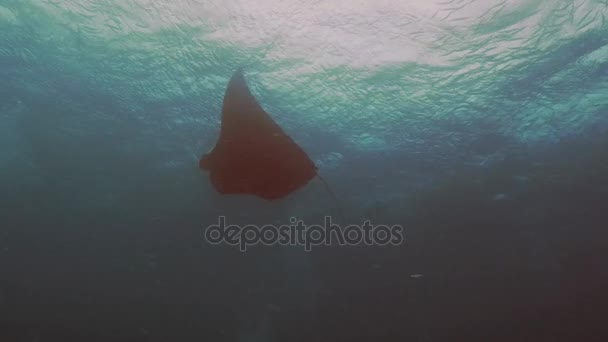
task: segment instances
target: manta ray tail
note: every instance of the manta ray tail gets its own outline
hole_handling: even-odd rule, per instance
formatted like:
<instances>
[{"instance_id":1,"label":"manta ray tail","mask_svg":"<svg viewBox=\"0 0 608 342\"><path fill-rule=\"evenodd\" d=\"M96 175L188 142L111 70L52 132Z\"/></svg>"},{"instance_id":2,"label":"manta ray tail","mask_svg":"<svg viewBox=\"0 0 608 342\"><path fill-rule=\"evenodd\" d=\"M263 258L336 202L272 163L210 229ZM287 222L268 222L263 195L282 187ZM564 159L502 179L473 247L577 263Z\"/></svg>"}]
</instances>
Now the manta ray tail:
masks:
<instances>
[{"instance_id":1,"label":"manta ray tail","mask_svg":"<svg viewBox=\"0 0 608 342\"><path fill-rule=\"evenodd\" d=\"M316 175L320 181L323 186L330 195L334 201L339 217L342 223L346 223L344 212L338 198L329 185L323 177L317 173Z\"/></svg>"}]
</instances>

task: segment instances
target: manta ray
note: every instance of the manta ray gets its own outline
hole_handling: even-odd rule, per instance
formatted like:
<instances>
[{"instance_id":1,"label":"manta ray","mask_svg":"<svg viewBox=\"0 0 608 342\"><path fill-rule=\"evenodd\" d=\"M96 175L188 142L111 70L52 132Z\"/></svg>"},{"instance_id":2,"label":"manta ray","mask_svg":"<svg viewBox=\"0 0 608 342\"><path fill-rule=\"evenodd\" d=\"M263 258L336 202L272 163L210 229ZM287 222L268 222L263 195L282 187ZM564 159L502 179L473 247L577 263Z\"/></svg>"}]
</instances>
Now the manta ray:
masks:
<instances>
[{"instance_id":1,"label":"manta ray","mask_svg":"<svg viewBox=\"0 0 608 342\"><path fill-rule=\"evenodd\" d=\"M292 140L261 106L252 94L245 79L242 68L239 68L230 79L224 96L221 117L221 127L219 137L213 149L200 158L199 167L208 173L213 186L220 194L244 194L253 195L268 200L278 200L305 186L318 174L316 165L302 148Z\"/></svg>"}]
</instances>

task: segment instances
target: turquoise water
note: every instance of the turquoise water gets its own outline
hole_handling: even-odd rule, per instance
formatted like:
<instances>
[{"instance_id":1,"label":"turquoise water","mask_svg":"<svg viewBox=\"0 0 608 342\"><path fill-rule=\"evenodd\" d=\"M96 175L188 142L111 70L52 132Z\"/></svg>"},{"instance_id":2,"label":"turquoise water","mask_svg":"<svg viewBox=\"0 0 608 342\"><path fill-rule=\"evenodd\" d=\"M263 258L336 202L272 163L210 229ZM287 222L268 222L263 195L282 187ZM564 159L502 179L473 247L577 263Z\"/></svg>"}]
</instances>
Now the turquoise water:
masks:
<instances>
[{"instance_id":1,"label":"turquoise water","mask_svg":"<svg viewBox=\"0 0 608 342\"><path fill-rule=\"evenodd\" d=\"M608 129L608 3L600 0L436 0L320 1L0 0L0 202L2 206L0 311L6 341L75 341L312 340L408 340L417 341L478 340L558 340L588 332L599 339L592 321L600 315L593 309L576 311L598 295L607 278L604 248ZM235 251L208 247L201 239L202 229L224 215L239 223L281 223L294 216L312 219L336 214L335 201L317 181L281 202L267 202L245 196L228 197L217 194L197 166L199 157L213 147L218 135L222 102L228 80L238 67L244 67L247 80L258 101L315 162L351 221L366 219L408 226L406 244L396 249L321 249L318 253L262 248L244 256ZM569 279L573 272L584 278L582 287ZM523 315L528 324L513 323Z\"/></svg>"}]
</instances>

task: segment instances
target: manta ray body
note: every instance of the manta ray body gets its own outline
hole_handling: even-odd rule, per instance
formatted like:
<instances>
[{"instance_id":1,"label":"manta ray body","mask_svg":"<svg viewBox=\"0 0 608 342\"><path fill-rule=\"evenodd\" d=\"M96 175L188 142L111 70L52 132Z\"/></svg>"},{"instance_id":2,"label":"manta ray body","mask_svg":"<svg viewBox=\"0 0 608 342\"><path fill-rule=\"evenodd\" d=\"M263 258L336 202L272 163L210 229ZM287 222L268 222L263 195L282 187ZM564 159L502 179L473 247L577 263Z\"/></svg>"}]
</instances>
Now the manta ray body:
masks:
<instances>
[{"instance_id":1,"label":"manta ray body","mask_svg":"<svg viewBox=\"0 0 608 342\"><path fill-rule=\"evenodd\" d=\"M220 135L214 148L200 159L199 166L202 170L209 172L211 183L220 194L247 194L257 196L267 200L278 200L303 187L317 175L317 167L302 148L292 140L261 106L250 91L241 68L235 72L228 83L223 102Z\"/></svg>"}]
</instances>

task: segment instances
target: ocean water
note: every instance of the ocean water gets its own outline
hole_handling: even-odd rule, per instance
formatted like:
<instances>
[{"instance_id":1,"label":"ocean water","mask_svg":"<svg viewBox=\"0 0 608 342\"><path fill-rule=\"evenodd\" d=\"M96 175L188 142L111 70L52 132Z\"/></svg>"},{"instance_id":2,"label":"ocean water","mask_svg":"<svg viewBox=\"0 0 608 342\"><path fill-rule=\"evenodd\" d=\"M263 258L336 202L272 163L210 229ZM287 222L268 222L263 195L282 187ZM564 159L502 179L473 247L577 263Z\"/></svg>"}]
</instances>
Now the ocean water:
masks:
<instances>
[{"instance_id":1,"label":"ocean water","mask_svg":"<svg viewBox=\"0 0 608 342\"><path fill-rule=\"evenodd\" d=\"M608 269L608 3L604 0L382 0L371 1L241 0L0 0L0 342L131 341L607 341ZM220 195L197 165L200 157L214 146L219 134L222 102L228 80L242 66L252 93L280 126L310 155L332 192L317 179L280 201L267 201L248 195ZM283 225L295 218L309 224L322 224L326 215L343 226L364 223L404 227L401 244L315 245L309 252L300 244L251 245L244 253L237 246L209 243L204 232L222 216L235 225Z\"/></svg>"}]
</instances>

